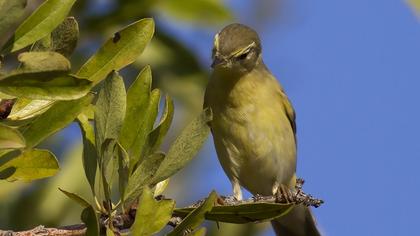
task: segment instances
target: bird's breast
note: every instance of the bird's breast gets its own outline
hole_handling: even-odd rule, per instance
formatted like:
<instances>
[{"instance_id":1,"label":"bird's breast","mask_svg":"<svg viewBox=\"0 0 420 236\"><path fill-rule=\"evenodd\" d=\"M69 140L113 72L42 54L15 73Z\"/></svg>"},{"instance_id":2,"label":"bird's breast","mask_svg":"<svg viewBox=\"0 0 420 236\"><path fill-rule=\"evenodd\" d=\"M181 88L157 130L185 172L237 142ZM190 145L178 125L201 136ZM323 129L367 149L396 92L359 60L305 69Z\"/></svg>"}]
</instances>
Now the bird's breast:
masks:
<instances>
[{"instance_id":1,"label":"bird's breast","mask_svg":"<svg viewBox=\"0 0 420 236\"><path fill-rule=\"evenodd\" d=\"M271 85L266 81L240 80L227 91L222 89L216 90L216 94L211 94L209 104L213 112L213 119L211 123L214 141L220 162L229 177L238 179L243 186L253 193L264 194L271 194L271 189L275 182L288 182L295 172L296 155L294 135L281 103L272 90L278 88L277 82Z\"/></svg>"}]
</instances>

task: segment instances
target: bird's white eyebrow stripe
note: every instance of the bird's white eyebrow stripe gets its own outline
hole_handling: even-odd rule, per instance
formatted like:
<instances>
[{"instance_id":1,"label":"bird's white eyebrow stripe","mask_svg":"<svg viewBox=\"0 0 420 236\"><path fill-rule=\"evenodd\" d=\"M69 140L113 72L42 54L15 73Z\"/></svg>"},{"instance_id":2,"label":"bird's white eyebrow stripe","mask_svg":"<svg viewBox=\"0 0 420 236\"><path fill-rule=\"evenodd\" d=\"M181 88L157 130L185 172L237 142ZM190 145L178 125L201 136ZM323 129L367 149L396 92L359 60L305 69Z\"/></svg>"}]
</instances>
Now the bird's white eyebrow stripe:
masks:
<instances>
[{"instance_id":1,"label":"bird's white eyebrow stripe","mask_svg":"<svg viewBox=\"0 0 420 236\"><path fill-rule=\"evenodd\" d=\"M257 45L255 44L257 43L253 42L251 43L247 46L244 48L234 52L231 55L231 57L236 56L238 56L249 50L253 47Z\"/></svg>"},{"instance_id":2,"label":"bird's white eyebrow stripe","mask_svg":"<svg viewBox=\"0 0 420 236\"><path fill-rule=\"evenodd\" d=\"M219 49L219 33L217 33L214 38L214 46L217 52Z\"/></svg>"}]
</instances>

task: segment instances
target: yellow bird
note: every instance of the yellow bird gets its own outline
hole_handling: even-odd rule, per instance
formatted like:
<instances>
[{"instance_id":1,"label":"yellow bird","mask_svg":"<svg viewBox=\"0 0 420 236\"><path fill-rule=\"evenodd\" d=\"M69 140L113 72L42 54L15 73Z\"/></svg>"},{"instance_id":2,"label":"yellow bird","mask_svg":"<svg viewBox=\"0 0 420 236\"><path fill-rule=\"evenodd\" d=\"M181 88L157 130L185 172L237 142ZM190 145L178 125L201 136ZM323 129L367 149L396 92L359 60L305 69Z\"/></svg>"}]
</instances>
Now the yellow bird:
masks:
<instances>
[{"instance_id":1,"label":"yellow bird","mask_svg":"<svg viewBox=\"0 0 420 236\"><path fill-rule=\"evenodd\" d=\"M242 199L241 185L255 195L275 195L281 189L293 189L296 184L296 130L294 109L281 86L265 65L262 59L262 50L259 36L253 29L241 24L232 24L227 26L215 35L212 56L213 73L205 93L204 106L212 109L213 119L210 123L216 150L219 160L232 185L234 197L238 200ZM277 235L292 236L320 235L313 218L308 208L303 206L297 206L287 215L271 222Z\"/></svg>"}]
</instances>

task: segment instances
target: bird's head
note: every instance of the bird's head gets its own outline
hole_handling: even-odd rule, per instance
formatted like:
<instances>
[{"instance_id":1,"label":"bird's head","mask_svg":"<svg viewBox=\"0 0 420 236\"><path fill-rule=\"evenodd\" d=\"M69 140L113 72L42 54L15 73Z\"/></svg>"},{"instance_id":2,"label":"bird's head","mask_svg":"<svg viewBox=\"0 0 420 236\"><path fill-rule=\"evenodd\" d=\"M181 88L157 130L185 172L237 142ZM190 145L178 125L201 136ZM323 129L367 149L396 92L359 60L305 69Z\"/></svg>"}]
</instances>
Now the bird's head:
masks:
<instances>
[{"instance_id":1,"label":"bird's head","mask_svg":"<svg viewBox=\"0 0 420 236\"><path fill-rule=\"evenodd\" d=\"M258 34L254 30L247 26L236 23L227 26L215 35L212 56L213 61L212 66L215 70L221 69L230 71L243 72L251 71L261 60L261 43Z\"/></svg>"}]
</instances>

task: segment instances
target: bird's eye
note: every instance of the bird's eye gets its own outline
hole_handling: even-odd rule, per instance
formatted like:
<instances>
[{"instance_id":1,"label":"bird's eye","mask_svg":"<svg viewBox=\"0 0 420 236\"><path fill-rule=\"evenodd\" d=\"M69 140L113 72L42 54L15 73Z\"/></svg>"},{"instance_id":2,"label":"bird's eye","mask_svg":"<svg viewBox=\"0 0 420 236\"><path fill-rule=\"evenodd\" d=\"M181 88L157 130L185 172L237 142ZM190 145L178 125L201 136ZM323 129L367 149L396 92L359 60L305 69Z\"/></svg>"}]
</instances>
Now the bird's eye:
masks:
<instances>
[{"instance_id":1,"label":"bird's eye","mask_svg":"<svg viewBox=\"0 0 420 236\"><path fill-rule=\"evenodd\" d=\"M249 51L246 52L242 54L237 57L239 60L243 60L246 59L249 53Z\"/></svg>"}]
</instances>

